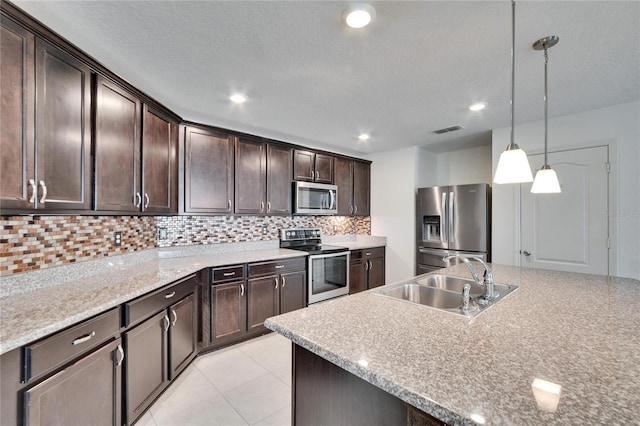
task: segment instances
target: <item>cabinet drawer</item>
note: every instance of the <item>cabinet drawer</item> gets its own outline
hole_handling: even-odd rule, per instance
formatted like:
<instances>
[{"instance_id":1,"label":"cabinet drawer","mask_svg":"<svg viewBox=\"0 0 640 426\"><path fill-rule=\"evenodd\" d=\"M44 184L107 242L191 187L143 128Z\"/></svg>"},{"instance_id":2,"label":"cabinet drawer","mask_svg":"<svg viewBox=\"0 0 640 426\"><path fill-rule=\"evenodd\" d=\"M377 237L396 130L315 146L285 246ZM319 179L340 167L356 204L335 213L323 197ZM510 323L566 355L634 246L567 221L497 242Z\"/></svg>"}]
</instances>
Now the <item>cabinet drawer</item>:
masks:
<instances>
[{"instance_id":1,"label":"cabinet drawer","mask_svg":"<svg viewBox=\"0 0 640 426\"><path fill-rule=\"evenodd\" d=\"M192 275L176 283L175 283L125 304L125 327L135 324L144 319L178 301L187 295L195 291L195 280L191 281L196 275Z\"/></svg>"},{"instance_id":2,"label":"cabinet drawer","mask_svg":"<svg viewBox=\"0 0 640 426\"><path fill-rule=\"evenodd\" d=\"M305 270L306 266L306 258L304 257L284 259L278 261L274 261L255 263L249 264L249 277L255 277L253 276L276 274L297 270Z\"/></svg>"},{"instance_id":3,"label":"cabinet drawer","mask_svg":"<svg viewBox=\"0 0 640 426\"><path fill-rule=\"evenodd\" d=\"M243 279L245 274L244 271L244 265L235 265L237 266L232 266L220 268L213 268L211 272L211 283L216 284L222 282L233 280Z\"/></svg>"},{"instance_id":4,"label":"cabinet drawer","mask_svg":"<svg viewBox=\"0 0 640 426\"><path fill-rule=\"evenodd\" d=\"M74 358L106 341L120 331L120 308L115 308L94 318L83 322L65 331L58 333L39 342L25 347L24 382L29 380L64 364Z\"/></svg>"},{"instance_id":5,"label":"cabinet drawer","mask_svg":"<svg viewBox=\"0 0 640 426\"><path fill-rule=\"evenodd\" d=\"M357 250L351 251L351 261L355 260L366 259L385 257L385 247L376 247L376 248Z\"/></svg>"}]
</instances>

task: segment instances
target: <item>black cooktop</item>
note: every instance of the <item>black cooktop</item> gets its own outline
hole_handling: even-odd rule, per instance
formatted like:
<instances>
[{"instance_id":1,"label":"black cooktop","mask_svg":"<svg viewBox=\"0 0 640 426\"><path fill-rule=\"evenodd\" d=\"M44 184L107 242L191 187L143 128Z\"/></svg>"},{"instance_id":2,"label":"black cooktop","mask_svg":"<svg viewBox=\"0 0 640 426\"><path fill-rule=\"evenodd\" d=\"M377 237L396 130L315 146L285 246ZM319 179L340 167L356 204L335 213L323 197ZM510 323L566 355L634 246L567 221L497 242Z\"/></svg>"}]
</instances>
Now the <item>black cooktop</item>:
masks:
<instances>
[{"instance_id":1,"label":"black cooktop","mask_svg":"<svg viewBox=\"0 0 640 426\"><path fill-rule=\"evenodd\" d=\"M293 228L289 229L281 229L280 247L290 249L304 251L308 252L310 255L329 254L349 251L347 247L342 247L322 244L321 239L321 233L319 228Z\"/></svg>"},{"instance_id":2,"label":"black cooktop","mask_svg":"<svg viewBox=\"0 0 640 426\"><path fill-rule=\"evenodd\" d=\"M304 251L308 252L310 255L327 254L343 252L349 251L349 249L345 247L336 246L319 244L313 245L307 245L291 247L285 247L290 249Z\"/></svg>"}]
</instances>

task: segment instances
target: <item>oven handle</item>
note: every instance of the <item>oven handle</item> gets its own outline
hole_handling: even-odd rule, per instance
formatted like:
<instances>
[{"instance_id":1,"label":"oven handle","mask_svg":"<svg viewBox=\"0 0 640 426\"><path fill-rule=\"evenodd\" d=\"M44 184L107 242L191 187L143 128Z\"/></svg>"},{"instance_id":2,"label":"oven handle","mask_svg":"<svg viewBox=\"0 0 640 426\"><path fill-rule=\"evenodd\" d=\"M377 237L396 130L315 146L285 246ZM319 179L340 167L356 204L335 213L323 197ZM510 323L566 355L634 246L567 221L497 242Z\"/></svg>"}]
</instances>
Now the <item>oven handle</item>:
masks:
<instances>
[{"instance_id":1,"label":"oven handle","mask_svg":"<svg viewBox=\"0 0 640 426\"><path fill-rule=\"evenodd\" d=\"M309 259L311 260L316 259L327 258L345 256L347 257L347 262L350 261L350 253L349 249L344 251L337 252L335 253L323 254L319 254L309 255Z\"/></svg>"}]
</instances>

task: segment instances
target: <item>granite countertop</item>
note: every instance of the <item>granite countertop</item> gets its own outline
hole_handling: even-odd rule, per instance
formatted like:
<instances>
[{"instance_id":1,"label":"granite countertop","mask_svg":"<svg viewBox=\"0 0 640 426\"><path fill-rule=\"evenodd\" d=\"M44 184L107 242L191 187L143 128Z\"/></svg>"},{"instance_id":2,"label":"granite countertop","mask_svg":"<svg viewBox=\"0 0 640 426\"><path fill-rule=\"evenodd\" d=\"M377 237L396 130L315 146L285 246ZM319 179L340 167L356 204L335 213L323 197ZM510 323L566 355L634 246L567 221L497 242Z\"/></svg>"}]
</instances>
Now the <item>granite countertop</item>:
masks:
<instances>
[{"instance_id":1,"label":"granite countertop","mask_svg":"<svg viewBox=\"0 0 640 426\"><path fill-rule=\"evenodd\" d=\"M386 237L355 235L350 237L344 236L323 237L322 242L326 244L345 247L351 250L370 249L370 248L386 246Z\"/></svg>"},{"instance_id":2,"label":"granite countertop","mask_svg":"<svg viewBox=\"0 0 640 426\"><path fill-rule=\"evenodd\" d=\"M142 252L116 256L1 278L0 317L0 354L4 353L55 332L208 267L219 266L303 256L303 252L278 248L278 241L273 242L237 243L146 250Z\"/></svg>"},{"instance_id":3,"label":"granite countertop","mask_svg":"<svg viewBox=\"0 0 640 426\"><path fill-rule=\"evenodd\" d=\"M473 319L377 295L374 290L334 300L268 319L266 325L294 342L431 415L453 424L639 424L640 390L640 280L494 265L495 282L520 286L515 292ZM466 277L470 276L465 265L457 265L437 272ZM556 392L540 390L539 379L560 386L559 400Z\"/></svg>"}]
</instances>

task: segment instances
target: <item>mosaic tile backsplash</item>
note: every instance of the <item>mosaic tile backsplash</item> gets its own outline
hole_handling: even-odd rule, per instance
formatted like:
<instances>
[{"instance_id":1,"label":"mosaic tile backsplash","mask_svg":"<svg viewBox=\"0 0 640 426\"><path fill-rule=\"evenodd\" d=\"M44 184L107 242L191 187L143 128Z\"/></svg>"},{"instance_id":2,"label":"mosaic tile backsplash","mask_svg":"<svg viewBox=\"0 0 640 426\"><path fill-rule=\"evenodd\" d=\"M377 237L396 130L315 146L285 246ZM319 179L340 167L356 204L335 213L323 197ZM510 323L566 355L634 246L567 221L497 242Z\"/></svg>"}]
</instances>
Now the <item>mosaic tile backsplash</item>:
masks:
<instances>
[{"instance_id":1,"label":"mosaic tile backsplash","mask_svg":"<svg viewBox=\"0 0 640 426\"><path fill-rule=\"evenodd\" d=\"M5 216L0 219L0 276L8 275L55 266L158 247L164 247L250 241L278 240L280 228L301 227L320 227L324 236L362 234L370 235L371 227L370 217L312 216L80 216ZM113 234L119 230L122 235L121 246L115 246ZM159 232L166 233L166 238L159 239Z\"/></svg>"}]
</instances>

